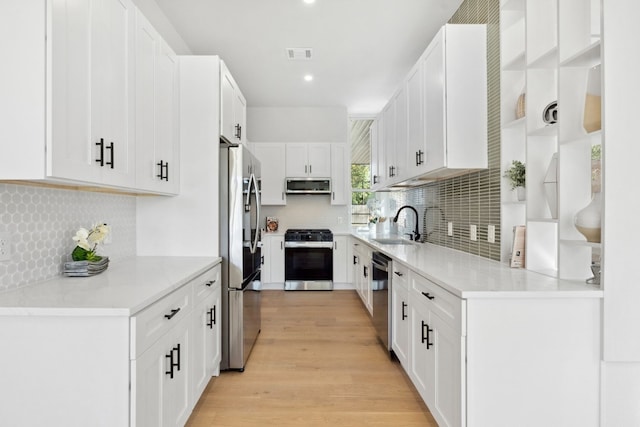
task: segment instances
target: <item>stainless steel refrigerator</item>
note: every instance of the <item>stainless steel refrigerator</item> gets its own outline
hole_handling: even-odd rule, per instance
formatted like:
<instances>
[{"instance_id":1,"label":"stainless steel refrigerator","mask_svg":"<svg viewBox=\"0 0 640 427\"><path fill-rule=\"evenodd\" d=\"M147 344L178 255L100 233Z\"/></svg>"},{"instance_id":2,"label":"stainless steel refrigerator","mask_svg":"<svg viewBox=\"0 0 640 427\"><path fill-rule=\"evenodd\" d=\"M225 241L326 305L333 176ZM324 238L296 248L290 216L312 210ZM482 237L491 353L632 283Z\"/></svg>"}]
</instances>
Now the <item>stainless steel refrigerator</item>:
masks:
<instances>
[{"instance_id":1,"label":"stainless steel refrigerator","mask_svg":"<svg viewBox=\"0 0 640 427\"><path fill-rule=\"evenodd\" d=\"M261 303L260 286L261 250L259 245L260 235L260 163L247 148L241 145L235 146L221 142L220 151L220 253L223 258L222 267L222 356L221 369L243 371L261 328Z\"/></svg>"}]
</instances>

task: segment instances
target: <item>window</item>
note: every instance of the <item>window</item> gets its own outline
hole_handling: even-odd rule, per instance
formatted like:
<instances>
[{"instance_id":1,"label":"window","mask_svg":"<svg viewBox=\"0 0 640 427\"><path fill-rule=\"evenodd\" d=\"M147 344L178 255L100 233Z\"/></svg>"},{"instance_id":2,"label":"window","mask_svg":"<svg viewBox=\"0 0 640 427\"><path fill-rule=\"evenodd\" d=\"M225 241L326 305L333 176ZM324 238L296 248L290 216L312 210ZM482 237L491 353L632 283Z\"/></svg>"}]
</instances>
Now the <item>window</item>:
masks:
<instances>
[{"instance_id":1,"label":"window","mask_svg":"<svg viewBox=\"0 0 640 427\"><path fill-rule=\"evenodd\" d=\"M350 122L351 164L351 225L367 225L370 213L367 205L367 201L371 193L370 190L370 127L373 122L371 119L352 119Z\"/></svg>"}]
</instances>

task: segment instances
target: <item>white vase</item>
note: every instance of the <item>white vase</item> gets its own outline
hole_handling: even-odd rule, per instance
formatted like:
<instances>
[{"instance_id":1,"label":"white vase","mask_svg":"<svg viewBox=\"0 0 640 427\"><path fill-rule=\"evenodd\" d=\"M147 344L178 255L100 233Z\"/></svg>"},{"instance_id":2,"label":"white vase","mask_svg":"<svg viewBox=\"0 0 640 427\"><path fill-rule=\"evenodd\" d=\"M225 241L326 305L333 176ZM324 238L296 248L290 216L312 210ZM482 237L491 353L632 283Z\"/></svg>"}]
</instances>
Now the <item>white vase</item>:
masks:
<instances>
[{"instance_id":1,"label":"white vase","mask_svg":"<svg viewBox=\"0 0 640 427\"><path fill-rule=\"evenodd\" d=\"M601 207L602 201L600 191L593 194L592 201L575 215L574 222L576 229L585 236L588 242L599 243L601 242Z\"/></svg>"},{"instance_id":2,"label":"white vase","mask_svg":"<svg viewBox=\"0 0 640 427\"><path fill-rule=\"evenodd\" d=\"M526 199L526 187L516 187L517 200L520 201L525 201Z\"/></svg>"}]
</instances>

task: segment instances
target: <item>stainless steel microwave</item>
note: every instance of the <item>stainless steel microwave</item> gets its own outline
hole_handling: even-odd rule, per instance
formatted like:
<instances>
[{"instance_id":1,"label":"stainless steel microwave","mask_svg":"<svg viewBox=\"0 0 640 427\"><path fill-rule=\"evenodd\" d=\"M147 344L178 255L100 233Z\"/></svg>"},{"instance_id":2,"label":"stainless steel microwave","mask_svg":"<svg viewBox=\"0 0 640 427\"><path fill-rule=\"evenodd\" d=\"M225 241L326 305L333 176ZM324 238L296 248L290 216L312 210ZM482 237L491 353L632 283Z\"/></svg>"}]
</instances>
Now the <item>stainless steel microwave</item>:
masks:
<instances>
[{"instance_id":1,"label":"stainless steel microwave","mask_svg":"<svg viewBox=\"0 0 640 427\"><path fill-rule=\"evenodd\" d=\"M286 181L286 194L331 194L331 181L327 178L288 178Z\"/></svg>"}]
</instances>

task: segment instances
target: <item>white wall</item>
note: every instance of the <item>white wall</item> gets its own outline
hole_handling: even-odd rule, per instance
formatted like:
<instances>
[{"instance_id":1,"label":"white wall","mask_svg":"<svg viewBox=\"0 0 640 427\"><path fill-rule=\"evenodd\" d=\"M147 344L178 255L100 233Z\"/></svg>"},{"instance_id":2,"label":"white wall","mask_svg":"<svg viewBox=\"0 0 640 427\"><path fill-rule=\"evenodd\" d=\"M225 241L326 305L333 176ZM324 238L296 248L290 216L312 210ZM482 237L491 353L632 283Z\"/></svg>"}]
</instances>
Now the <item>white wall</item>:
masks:
<instances>
[{"instance_id":1,"label":"white wall","mask_svg":"<svg viewBox=\"0 0 640 427\"><path fill-rule=\"evenodd\" d=\"M252 107L247 109L247 136L249 141L272 142L332 142L343 143L348 140L348 117L346 107L338 106L336 107L308 107L302 108Z\"/></svg>"},{"instance_id":2,"label":"white wall","mask_svg":"<svg viewBox=\"0 0 640 427\"><path fill-rule=\"evenodd\" d=\"M284 108L268 107L256 107L247 109L247 117L248 139L256 144L271 142L281 143L294 142L321 143L345 143L348 139L348 116L346 107L331 107ZM329 195L287 195L287 206L263 206L263 216L276 216L279 220L279 230L283 231L289 228L328 228L335 232L349 230L349 206L331 206Z\"/></svg>"}]
</instances>

